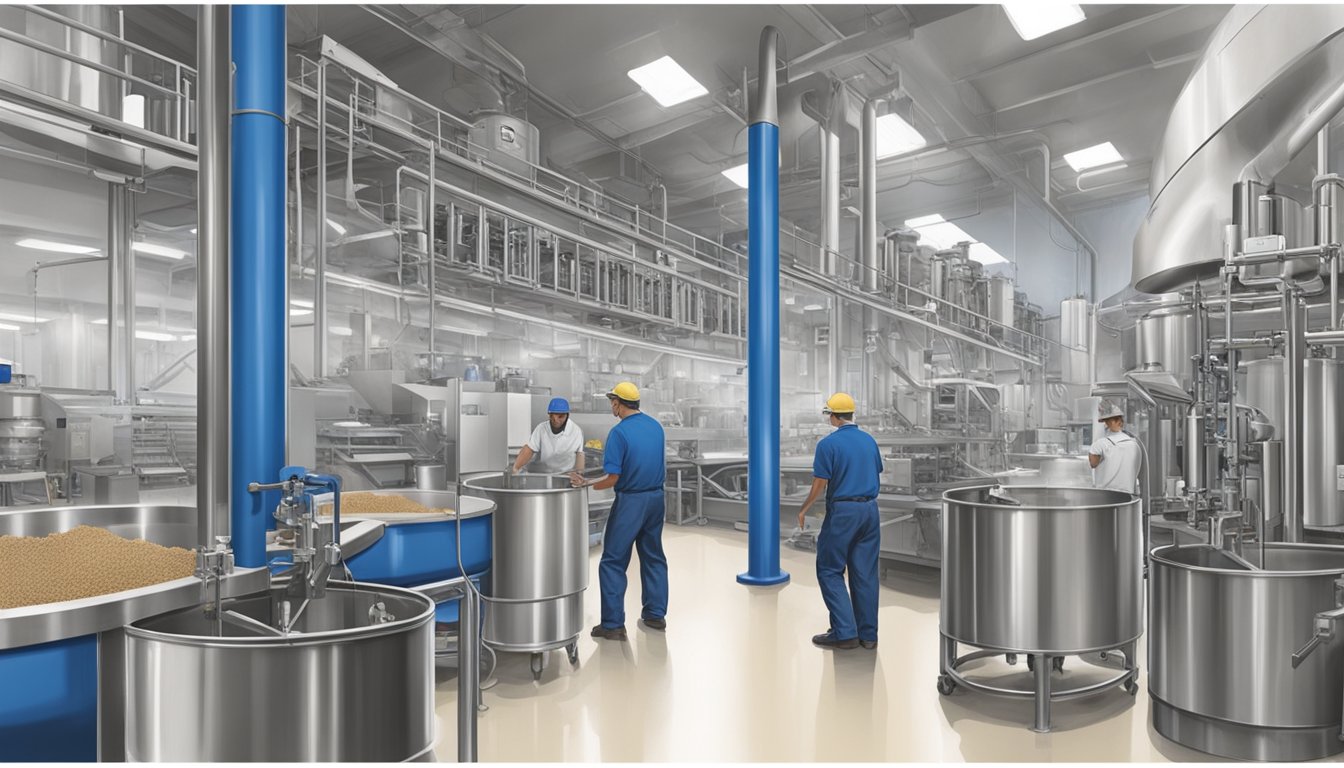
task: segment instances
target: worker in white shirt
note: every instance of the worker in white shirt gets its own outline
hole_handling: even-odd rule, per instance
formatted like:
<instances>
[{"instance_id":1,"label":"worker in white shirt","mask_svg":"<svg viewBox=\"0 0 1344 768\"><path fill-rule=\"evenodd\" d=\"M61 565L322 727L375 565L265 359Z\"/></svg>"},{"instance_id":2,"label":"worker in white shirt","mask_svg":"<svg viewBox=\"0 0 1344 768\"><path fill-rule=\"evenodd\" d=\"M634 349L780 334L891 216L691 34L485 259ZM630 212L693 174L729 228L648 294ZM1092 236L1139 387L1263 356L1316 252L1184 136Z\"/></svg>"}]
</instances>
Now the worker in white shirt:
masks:
<instances>
[{"instance_id":1,"label":"worker in white shirt","mask_svg":"<svg viewBox=\"0 0 1344 768\"><path fill-rule=\"evenodd\" d=\"M1099 422L1105 425L1106 432L1093 443L1089 450L1089 463L1093 470L1093 487L1116 490L1132 494L1137 492L1137 479L1141 463L1142 449L1136 438L1123 431L1124 423L1124 413L1117 405L1104 401L1099 408Z\"/></svg>"},{"instance_id":2,"label":"worker in white shirt","mask_svg":"<svg viewBox=\"0 0 1344 768\"><path fill-rule=\"evenodd\" d=\"M570 406L566 399L557 397L551 400L547 407L548 421L537 425L512 466L512 471L516 473L535 459L531 471L548 474L582 472L584 468L584 438L580 427L569 420Z\"/></svg>"}]
</instances>

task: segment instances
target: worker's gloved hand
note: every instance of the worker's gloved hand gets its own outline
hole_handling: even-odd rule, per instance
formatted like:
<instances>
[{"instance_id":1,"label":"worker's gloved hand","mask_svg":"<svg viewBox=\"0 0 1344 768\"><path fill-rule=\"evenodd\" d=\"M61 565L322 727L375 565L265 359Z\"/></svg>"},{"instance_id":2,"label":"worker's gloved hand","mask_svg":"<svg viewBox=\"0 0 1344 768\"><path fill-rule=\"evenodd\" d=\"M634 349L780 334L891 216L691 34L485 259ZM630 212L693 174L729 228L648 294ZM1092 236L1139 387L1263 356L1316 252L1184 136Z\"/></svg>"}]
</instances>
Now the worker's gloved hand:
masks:
<instances>
[{"instance_id":1,"label":"worker's gloved hand","mask_svg":"<svg viewBox=\"0 0 1344 768\"><path fill-rule=\"evenodd\" d=\"M571 472L569 476L572 486L576 488L586 485L584 478L577 472Z\"/></svg>"}]
</instances>

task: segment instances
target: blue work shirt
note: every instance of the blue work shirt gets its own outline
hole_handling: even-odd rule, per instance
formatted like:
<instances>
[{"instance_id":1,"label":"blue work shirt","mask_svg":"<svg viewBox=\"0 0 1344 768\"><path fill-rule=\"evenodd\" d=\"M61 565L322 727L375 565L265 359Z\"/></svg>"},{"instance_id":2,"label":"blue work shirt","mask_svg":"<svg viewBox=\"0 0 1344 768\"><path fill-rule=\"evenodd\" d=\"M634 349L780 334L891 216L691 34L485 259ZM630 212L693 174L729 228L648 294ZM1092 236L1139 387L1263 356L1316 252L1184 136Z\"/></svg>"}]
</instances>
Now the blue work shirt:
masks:
<instances>
[{"instance_id":1,"label":"blue work shirt","mask_svg":"<svg viewBox=\"0 0 1344 768\"><path fill-rule=\"evenodd\" d=\"M828 503L834 499L877 498L880 484L879 477L883 467L880 451L874 439L851 422L840 427L819 442L816 449L813 468L814 477L827 480L826 498Z\"/></svg>"},{"instance_id":2,"label":"blue work shirt","mask_svg":"<svg viewBox=\"0 0 1344 768\"><path fill-rule=\"evenodd\" d=\"M665 482L665 439L664 430L657 420L641 412L637 412L620 420L618 424L610 430L604 451L603 469L606 473L620 475L614 488L616 492L634 493L663 489Z\"/></svg>"}]
</instances>

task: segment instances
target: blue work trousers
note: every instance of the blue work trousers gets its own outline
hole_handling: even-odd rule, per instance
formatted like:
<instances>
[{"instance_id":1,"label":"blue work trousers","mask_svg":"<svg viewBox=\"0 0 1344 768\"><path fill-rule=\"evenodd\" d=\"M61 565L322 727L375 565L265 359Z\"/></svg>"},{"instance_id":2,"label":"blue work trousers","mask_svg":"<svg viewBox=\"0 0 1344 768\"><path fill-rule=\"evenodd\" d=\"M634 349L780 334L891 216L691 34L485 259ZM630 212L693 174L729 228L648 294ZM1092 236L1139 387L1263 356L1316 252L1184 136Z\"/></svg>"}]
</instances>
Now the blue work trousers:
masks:
<instances>
[{"instance_id":1,"label":"blue work trousers","mask_svg":"<svg viewBox=\"0 0 1344 768\"><path fill-rule=\"evenodd\" d=\"M867 641L876 641L878 624L880 525L877 503L873 501L828 501L826 515L818 537L816 563L818 582L830 616L830 628L834 639L845 640L856 638ZM845 572L848 571L849 591L845 584Z\"/></svg>"},{"instance_id":2,"label":"blue work trousers","mask_svg":"<svg viewBox=\"0 0 1344 768\"><path fill-rule=\"evenodd\" d=\"M601 596L601 626L611 629L623 626L625 621L624 601L627 584L627 573L633 549L638 550L642 591L642 618L662 618L666 615L668 598L668 567L661 540L665 514L664 491L658 490L633 493L617 492L607 521L599 570L599 580Z\"/></svg>"}]
</instances>

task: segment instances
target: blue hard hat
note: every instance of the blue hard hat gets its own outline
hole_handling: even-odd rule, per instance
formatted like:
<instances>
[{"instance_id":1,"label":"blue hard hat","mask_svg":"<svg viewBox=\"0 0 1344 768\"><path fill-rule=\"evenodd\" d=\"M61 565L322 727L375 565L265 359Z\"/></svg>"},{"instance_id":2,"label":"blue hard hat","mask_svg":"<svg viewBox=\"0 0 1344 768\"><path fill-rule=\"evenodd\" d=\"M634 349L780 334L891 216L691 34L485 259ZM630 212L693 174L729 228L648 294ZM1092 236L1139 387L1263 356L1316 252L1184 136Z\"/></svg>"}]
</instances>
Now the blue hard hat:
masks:
<instances>
[{"instance_id":1,"label":"blue hard hat","mask_svg":"<svg viewBox=\"0 0 1344 768\"><path fill-rule=\"evenodd\" d=\"M570 413L570 406L568 401L564 398L552 398L547 407L547 413L561 413L566 414Z\"/></svg>"}]
</instances>

